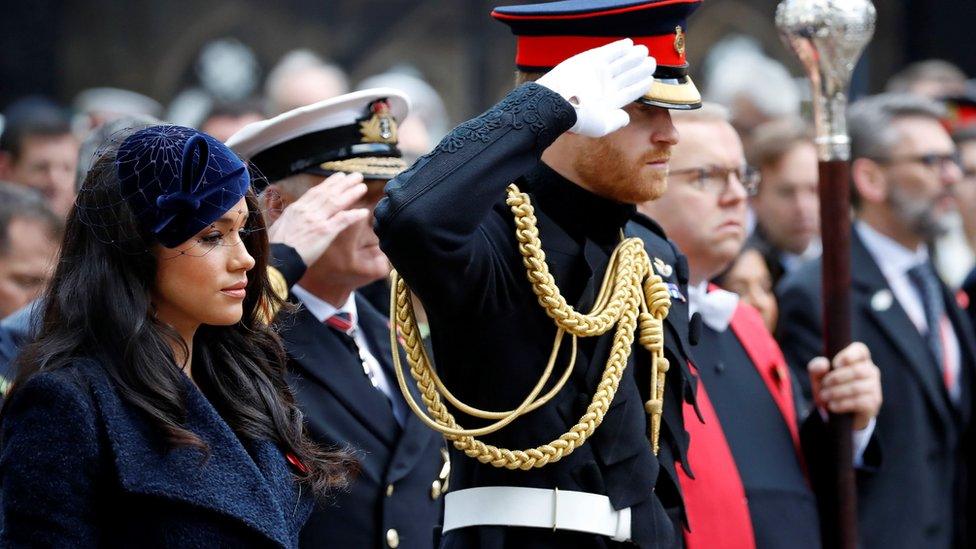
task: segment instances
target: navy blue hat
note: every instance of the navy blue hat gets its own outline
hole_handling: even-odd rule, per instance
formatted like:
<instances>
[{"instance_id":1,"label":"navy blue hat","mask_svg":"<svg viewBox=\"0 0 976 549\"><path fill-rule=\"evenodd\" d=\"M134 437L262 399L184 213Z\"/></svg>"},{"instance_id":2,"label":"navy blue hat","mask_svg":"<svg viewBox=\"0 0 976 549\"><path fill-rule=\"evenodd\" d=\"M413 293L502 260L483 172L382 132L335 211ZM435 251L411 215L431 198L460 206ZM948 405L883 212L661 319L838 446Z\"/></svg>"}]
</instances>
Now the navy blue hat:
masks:
<instances>
[{"instance_id":1,"label":"navy blue hat","mask_svg":"<svg viewBox=\"0 0 976 549\"><path fill-rule=\"evenodd\" d=\"M625 38L631 38L635 44L645 45L657 62L653 85L638 102L673 109L693 109L701 106L701 95L688 75L688 64L686 60L686 19L700 4L702 0L566 0L546 3L498 7L493 10L492 17L510 26L517 39L516 66L524 72L545 72L573 55Z\"/></svg>"},{"instance_id":2,"label":"navy blue hat","mask_svg":"<svg viewBox=\"0 0 976 549\"><path fill-rule=\"evenodd\" d=\"M119 149L115 164L121 192L141 226L156 237L163 246L173 248L184 242L221 217L241 200L250 185L250 177L244 162L225 145L212 137L194 129L171 125L160 125L142 129L125 139Z\"/></svg>"}]
</instances>

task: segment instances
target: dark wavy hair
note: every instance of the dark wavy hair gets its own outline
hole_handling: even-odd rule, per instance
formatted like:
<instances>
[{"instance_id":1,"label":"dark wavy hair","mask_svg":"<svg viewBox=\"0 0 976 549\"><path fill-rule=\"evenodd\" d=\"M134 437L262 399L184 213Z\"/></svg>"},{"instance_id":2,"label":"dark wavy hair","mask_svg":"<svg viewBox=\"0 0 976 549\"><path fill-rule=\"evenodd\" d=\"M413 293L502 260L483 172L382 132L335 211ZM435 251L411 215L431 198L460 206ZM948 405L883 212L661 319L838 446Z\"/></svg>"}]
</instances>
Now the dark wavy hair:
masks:
<instances>
[{"instance_id":1,"label":"dark wavy hair","mask_svg":"<svg viewBox=\"0 0 976 549\"><path fill-rule=\"evenodd\" d=\"M18 374L11 392L35 373L63 368L79 358L97 358L116 384L123 399L144 413L170 447L191 446L210 454L207 444L185 426L185 375L174 357L173 346L186 345L176 331L155 317L151 296L157 272L157 259L151 251L156 242L152 235L141 229L127 203L121 198L114 160L123 135L103 150L86 177L66 225L58 264L44 299L43 313L37 339L23 350L16 363ZM264 221L251 190L245 198L250 212L241 239L256 262L248 277L242 320L231 326L201 326L196 332L192 352L193 380L241 439L271 439L285 452L292 452L307 469L295 474L319 496L344 486L357 467L348 450L323 450L308 437L302 416L286 383L284 350L279 339L267 323L267 310L282 304L272 291L267 272L269 246Z\"/></svg>"}]
</instances>

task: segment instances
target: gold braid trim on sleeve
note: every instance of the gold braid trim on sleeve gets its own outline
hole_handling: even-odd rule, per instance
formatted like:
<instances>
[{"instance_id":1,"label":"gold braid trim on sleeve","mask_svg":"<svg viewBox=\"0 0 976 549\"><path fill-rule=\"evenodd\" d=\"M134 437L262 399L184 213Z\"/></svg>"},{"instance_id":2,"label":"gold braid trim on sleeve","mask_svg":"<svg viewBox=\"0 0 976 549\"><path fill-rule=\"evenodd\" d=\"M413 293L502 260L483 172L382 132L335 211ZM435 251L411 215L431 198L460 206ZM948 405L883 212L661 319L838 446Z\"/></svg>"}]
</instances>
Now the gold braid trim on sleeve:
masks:
<instances>
[{"instance_id":1,"label":"gold braid trim on sleeve","mask_svg":"<svg viewBox=\"0 0 976 549\"><path fill-rule=\"evenodd\" d=\"M651 397L644 407L650 416L649 437L654 453L658 452L665 379L669 364L664 355L663 321L671 306L667 285L653 271L642 241L638 238L623 238L612 254L594 306L588 314L577 312L562 296L547 266L530 197L513 184L509 186L507 203L515 216L517 240L529 280L540 304L557 326L555 341L544 371L538 382L518 407L507 411L485 411L464 404L446 388L432 366L420 336L408 286L395 271L392 275L391 313L396 325L391 331L392 357L399 386L411 410L428 426L441 433L459 450L482 463L504 468L527 470L558 461L584 443L601 423L614 397L631 352L634 338L639 326L639 343L652 354ZM577 338L603 335L615 327L613 342L604 371L586 411L573 427L556 439L534 448L513 450L486 444L475 438L498 431L519 417L545 404L559 392L568 380L575 364ZM563 338L568 332L573 350L568 365L553 388L541 397L537 398L552 374ZM426 412L418 404L408 389L397 349L399 331L412 378L417 383ZM466 429L459 425L444 403L444 399L463 413L495 422L477 429Z\"/></svg>"}]
</instances>

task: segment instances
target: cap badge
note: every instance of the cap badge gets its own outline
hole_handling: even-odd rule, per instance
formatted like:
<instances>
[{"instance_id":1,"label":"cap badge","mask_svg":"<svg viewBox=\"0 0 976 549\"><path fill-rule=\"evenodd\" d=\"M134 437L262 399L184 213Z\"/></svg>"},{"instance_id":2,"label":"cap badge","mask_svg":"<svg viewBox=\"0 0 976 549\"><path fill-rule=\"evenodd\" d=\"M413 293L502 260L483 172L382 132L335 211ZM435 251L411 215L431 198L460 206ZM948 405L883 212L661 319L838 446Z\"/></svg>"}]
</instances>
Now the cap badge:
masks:
<instances>
[{"instance_id":1,"label":"cap badge","mask_svg":"<svg viewBox=\"0 0 976 549\"><path fill-rule=\"evenodd\" d=\"M397 124L391 113L389 104L386 99L381 99L371 103L369 107L370 117L360 123L360 130L363 142L397 144Z\"/></svg>"},{"instance_id":2,"label":"cap badge","mask_svg":"<svg viewBox=\"0 0 976 549\"><path fill-rule=\"evenodd\" d=\"M680 55L685 55L685 33L680 25L675 27L675 31L674 48L676 52Z\"/></svg>"}]
</instances>

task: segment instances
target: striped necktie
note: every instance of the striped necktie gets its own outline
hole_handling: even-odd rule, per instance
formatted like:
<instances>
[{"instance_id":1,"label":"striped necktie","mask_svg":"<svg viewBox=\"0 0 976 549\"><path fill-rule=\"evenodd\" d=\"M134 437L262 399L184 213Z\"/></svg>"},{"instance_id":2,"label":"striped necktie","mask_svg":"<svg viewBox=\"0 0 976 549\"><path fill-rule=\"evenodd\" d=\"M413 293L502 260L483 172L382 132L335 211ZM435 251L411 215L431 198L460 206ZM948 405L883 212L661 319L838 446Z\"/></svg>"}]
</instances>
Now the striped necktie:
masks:
<instances>
[{"instance_id":1,"label":"striped necktie","mask_svg":"<svg viewBox=\"0 0 976 549\"><path fill-rule=\"evenodd\" d=\"M951 389L953 384L950 371L946 362L946 351L943 339L944 335L942 327L945 316L945 305L943 301L941 287L935 271L927 261L910 268L907 273L922 301L928 330L923 335L928 346L941 370L942 376L947 388Z\"/></svg>"},{"instance_id":2,"label":"striped necktie","mask_svg":"<svg viewBox=\"0 0 976 549\"><path fill-rule=\"evenodd\" d=\"M355 329L355 324L351 313L344 311L337 311L336 313L326 319L325 321L327 325L347 335L351 335Z\"/></svg>"}]
</instances>

